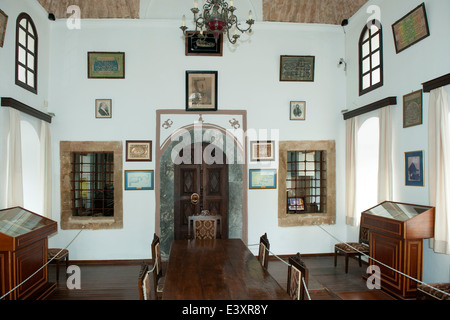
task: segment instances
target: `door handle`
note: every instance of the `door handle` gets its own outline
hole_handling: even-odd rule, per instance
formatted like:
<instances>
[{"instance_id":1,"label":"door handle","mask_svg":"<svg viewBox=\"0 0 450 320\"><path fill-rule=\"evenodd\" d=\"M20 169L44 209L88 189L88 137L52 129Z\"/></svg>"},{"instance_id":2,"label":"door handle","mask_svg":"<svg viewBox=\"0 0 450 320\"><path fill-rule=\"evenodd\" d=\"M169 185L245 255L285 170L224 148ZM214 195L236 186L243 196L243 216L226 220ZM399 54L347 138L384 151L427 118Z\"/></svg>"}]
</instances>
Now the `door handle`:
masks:
<instances>
[{"instance_id":1,"label":"door handle","mask_svg":"<svg viewBox=\"0 0 450 320\"><path fill-rule=\"evenodd\" d=\"M191 204L196 205L198 204L200 197L197 193L193 193L191 196Z\"/></svg>"}]
</instances>

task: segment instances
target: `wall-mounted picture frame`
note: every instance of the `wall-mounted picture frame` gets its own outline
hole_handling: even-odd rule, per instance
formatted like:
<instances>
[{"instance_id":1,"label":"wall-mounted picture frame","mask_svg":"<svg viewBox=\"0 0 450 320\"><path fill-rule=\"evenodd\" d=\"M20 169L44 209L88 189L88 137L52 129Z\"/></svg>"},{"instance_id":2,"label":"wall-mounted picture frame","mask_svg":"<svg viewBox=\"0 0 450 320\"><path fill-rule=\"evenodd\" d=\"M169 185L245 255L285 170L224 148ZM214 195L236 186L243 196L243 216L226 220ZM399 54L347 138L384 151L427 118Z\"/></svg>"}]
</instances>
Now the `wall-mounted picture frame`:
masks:
<instances>
[{"instance_id":1,"label":"wall-mounted picture frame","mask_svg":"<svg viewBox=\"0 0 450 320\"><path fill-rule=\"evenodd\" d=\"M88 52L88 79L125 79L125 52Z\"/></svg>"},{"instance_id":2,"label":"wall-mounted picture frame","mask_svg":"<svg viewBox=\"0 0 450 320\"><path fill-rule=\"evenodd\" d=\"M144 140L132 140L134 141L129 140L131 141L126 141L126 161L144 161L151 162L152 160L152 141Z\"/></svg>"},{"instance_id":3,"label":"wall-mounted picture frame","mask_svg":"<svg viewBox=\"0 0 450 320\"><path fill-rule=\"evenodd\" d=\"M0 47L3 47L6 31L8 19L8 17L5 13L5 12L0 9Z\"/></svg>"},{"instance_id":4,"label":"wall-mounted picture frame","mask_svg":"<svg viewBox=\"0 0 450 320\"><path fill-rule=\"evenodd\" d=\"M194 31L189 31L187 37L185 37L185 56L223 56L223 36L224 35L220 34L217 41L212 33L206 33L204 37L199 37L199 32L195 33Z\"/></svg>"},{"instance_id":5,"label":"wall-mounted picture frame","mask_svg":"<svg viewBox=\"0 0 450 320\"><path fill-rule=\"evenodd\" d=\"M419 90L403 96L403 128L406 128L423 124L423 90Z\"/></svg>"},{"instance_id":6,"label":"wall-mounted picture frame","mask_svg":"<svg viewBox=\"0 0 450 320\"><path fill-rule=\"evenodd\" d=\"M413 151L411 152L405 152L405 186L424 186L424 151Z\"/></svg>"},{"instance_id":7,"label":"wall-mounted picture frame","mask_svg":"<svg viewBox=\"0 0 450 320\"><path fill-rule=\"evenodd\" d=\"M216 111L218 107L217 104L218 99L217 95L218 75L218 71L186 71L186 111Z\"/></svg>"},{"instance_id":8,"label":"wall-mounted picture frame","mask_svg":"<svg viewBox=\"0 0 450 320\"><path fill-rule=\"evenodd\" d=\"M426 11L424 2L417 7L411 11L392 25L394 39L396 51L397 54L401 52L420 41L426 38L430 35Z\"/></svg>"},{"instance_id":9,"label":"wall-mounted picture frame","mask_svg":"<svg viewBox=\"0 0 450 320\"><path fill-rule=\"evenodd\" d=\"M112 118L112 99L96 99L95 102L95 112L96 118Z\"/></svg>"},{"instance_id":10,"label":"wall-mounted picture frame","mask_svg":"<svg viewBox=\"0 0 450 320\"><path fill-rule=\"evenodd\" d=\"M291 101L290 104L290 120L305 120L306 118L306 102L304 101Z\"/></svg>"},{"instance_id":11,"label":"wall-mounted picture frame","mask_svg":"<svg viewBox=\"0 0 450 320\"><path fill-rule=\"evenodd\" d=\"M277 189L277 169L249 169L249 189Z\"/></svg>"},{"instance_id":12,"label":"wall-mounted picture frame","mask_svg":"<svg viewBox=\"0 0 450 320\"><path fill-rule=\"evenodd\" d=\"M154 170L125 170L125 190L154 190Z\"/></svg>"},{"instance_id":13,"label":"wall-mounted picture frame","mask_svg":"<svg viewBox=\"0 0 450 320\"><path fill-rule=\"evenodd\" d=\"M250 155L251 161L275 161L275 141L251 141L250 144Z\"/></svg>"},{"instance_id":14,"label":"wall-mounted picture frame","mask_svg":"<svg viewBox=\"0 0 450 320\"><path fill-rule=\"evenodd\" d=\"M315 68L315 56L297 56L282 55L280 58L280 81L286 81L309 82L314 82Z\"/></svg>"}]
</instances>

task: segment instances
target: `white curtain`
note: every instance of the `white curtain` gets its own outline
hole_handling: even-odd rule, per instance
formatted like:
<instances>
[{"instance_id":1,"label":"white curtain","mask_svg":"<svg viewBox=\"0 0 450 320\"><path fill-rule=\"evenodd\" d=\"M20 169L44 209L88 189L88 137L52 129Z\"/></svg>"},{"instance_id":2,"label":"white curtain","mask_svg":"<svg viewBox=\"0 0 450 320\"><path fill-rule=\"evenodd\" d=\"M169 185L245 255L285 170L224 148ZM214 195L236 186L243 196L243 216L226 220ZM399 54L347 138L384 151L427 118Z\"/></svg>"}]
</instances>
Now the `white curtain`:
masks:
<instances>
[{"instance_id":1,"label":"white curtain","mask_svg":"<svg viewBox=\"0 0 450 320\"><path fill-rule=\"evenodd\" d=\"M22 163L21 129L20 120L20 112L12 108L9 108L10 116L9 148L8 157L7 187L7 207L23 206L23 186Z\"/></svg>"},{"instance_id":2,"label":"white curtain","mask_svg":"<svg viewBox=\"0 0 450 320\"><path fill-rule=\"evenodd\" d=\"M379 129L379 154L378 177L378 193L377 195L378 203L385 201L392 201L393 195L393 181L392 148L392 143L393 139L392 134L392 123L391 119L390 106L379 109L379 121L380 126Z\"/></svg>"},{"instance_id":3,"label":"white curtain","mask_svg":"<svg viewBox=\"0 0 450 320\"><path fill-rule=\"evenodd\" d=\"M42 191L43 207L43 215L51 219L52 214L51 210L52 196L52 173L51 150L51 145L50 124L45 121L41 121L40 140L40 170Z\"/></svg>"},{"instance_id":4,"label":"white curtain","mask_svg":"<svg viewBox=\"0 0 450 320\"><path fill-rule=\"evenodd\" d=\"M429 134L429 158L430 166L429 178L430 184L429 188L431 205L435 207L435 238L430 240L430 245L436 253L450 254L450 236L449 232L450 224L450 165L449 135L450 129L448 125L449 110L447 93L443 87L431 91L429 103L429 122L428 126Z\"/></svg>"},{"instance_id":5,"label":"white curtain","mask_svg":"<svg viewBox=\"0 0 450 320\"><path fill-rule=\"evenodd\" d=\"M356 226L359 222L356 216L356 175L357 139L357 119L358 118L354 117L346 120L346 182L345 180L346 188L346 224L353 226Z\"/></svg>"}]
</instances>

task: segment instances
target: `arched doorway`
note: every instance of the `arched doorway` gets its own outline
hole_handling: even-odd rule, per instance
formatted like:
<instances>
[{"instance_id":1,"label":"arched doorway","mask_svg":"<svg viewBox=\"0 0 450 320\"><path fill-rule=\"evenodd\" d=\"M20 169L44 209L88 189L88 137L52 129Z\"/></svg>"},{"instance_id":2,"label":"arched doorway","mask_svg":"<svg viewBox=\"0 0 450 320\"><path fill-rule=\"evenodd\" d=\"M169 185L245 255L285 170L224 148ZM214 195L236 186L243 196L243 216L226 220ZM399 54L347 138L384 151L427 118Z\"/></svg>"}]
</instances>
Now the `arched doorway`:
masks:
<instances>
[{"instance_id":1,"label":"arched doorway","mask_svg":"<svg viewBox=\"0 0 450 320\"><path fill-rule=\"evenodd\" d=\"M197 135L202 137L200 144L206 143L211 145L211 136L221 142L221 149L226 150L224 155L227 159L226 166L227 169L226 178L228 188L227 195L227 207L226 220L223 224L224 231L222 237L229 238L240 238L247 241L247 165L244 160L246 156L245 151L235 136L231 135L226 129L215 125L204 124L201 129L197 129L194 125L189 125L178 130L172 137L164 142L156 155L157 168L156 173L156 184L160 186L156 190L157 201L156 204L156 220L155 231L160 236L161 242L161 251L163 255L169 255L171 244L175 237L175 221L177 218L175 212L175 188L178 183L175 179L175 169L176 165L173 156L175 153L175 158L179 156L180 148L179 148L178 131L188 136L186 140L193 141L198 143Z\"/></svg>"}]
</instances>

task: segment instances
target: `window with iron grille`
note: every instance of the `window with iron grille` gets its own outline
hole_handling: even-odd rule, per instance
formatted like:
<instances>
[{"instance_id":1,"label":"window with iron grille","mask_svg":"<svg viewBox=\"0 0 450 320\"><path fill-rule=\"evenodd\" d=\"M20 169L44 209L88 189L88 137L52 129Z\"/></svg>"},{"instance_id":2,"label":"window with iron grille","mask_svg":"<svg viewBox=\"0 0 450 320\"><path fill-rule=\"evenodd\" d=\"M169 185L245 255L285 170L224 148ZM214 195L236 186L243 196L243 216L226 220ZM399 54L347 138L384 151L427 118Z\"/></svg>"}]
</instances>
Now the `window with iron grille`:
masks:
<instances>
[{"instance_id":1,"label":"window with iron grille","mask_svg":"<svg viewBox=\"0 0 450 320\"><path fill-rule=\"evenodd\" d=\"M323 213L327 211L327 178L326 151L296 151L287 153L286 192L287 190L287 214Z\"/></svg>"},{"instance_id":2,"label":"window with iron grille","mask_svg":"<svg viewBox=\"0 0 450 320\"><path fill-rule=\"evenodd\" d=\"M114 153L102 152L98 153L73 153L73 180L72 185L73 205L72 216L114 216Z\"/></svg>"}]
</instances>

